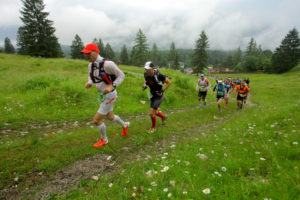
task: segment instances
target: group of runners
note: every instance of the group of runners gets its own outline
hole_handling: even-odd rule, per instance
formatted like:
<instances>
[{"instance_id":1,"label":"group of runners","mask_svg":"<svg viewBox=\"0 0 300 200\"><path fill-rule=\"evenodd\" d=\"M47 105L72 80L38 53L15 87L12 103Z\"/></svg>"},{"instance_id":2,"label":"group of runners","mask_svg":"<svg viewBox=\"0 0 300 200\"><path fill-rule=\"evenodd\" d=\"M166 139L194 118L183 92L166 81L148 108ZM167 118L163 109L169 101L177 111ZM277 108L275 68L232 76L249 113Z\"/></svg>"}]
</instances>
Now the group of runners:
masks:
<instances>
[{"instance_id":1,"label":"group of runners","mask_svg":"<svg viewBox=\"0 0 300 200\"><path fill-rule=\"evenodd\" d=\"M218 109L218 113L222 113L221 104L224 99L225 101L225 106L226 110L229 102L229 100L230 96L234 90L237 95L237 110L241 110L244 103L245 105L248 94L250 91L250 85L249 87L250 82L249 78L246 78L242 80L238 79L240 78L235 78L233 81L231 77L228 77L224 80L221 78L216 77L216 83L213 88L214 95L216 95ZM206 98L207 92L211 85L209 81L205 76L204 74L201 74L201 78L198 81L196 86L196 90L198 93L199 108L203 107L201 102L202 100L205 107L206 103Z\"/></svg>"},{"instance_id":2,"label":"group of runners","mask_svg":"<svg viewBox=\"0 0 300 200\"><path fill-rule=\"evenodd\" d=\"M92 43L85 46L81 53L86 55L87 60L89 61L88 68L89 74L88 81L85 85L86 88L91 88L95 83L97 90L98 88L99 96L100 106L94 117L94 123L97 127L101 136L99 141L92 146L98 148L108 144L108 138L106 134L106 126L104 122L105 118L120 124L123 130L122 132L122 136L126 136L131 122L124 122L119 116L114 114L113 110L113 106L118 96L116 88L122 83L125 77L124 74L113 61L107 60L99 55L100 52L98 46ZM148 132L149 133L155 132L156 124L156 117L161 118L162 125L164 125L166 121L166 116L160 111L158 109L164 98L164 92L168 89L171 84L171 82L167 76L159 72L151 61L146 62L144 67L145 71L144 76L145 81L141 91L145 91L148 87L150 90L150 109L149 113L152 124ZM231 78L227 78L224 84L222 79L217 79L217 82L213 89L216 93L219 111L220 114L221 110L221 103L224 98L227 106L230 95L236 86L238 105L238 109L241 109L246 97L250 90L246 84L246 80L241 81L240 84L236 81L232 81ZM199 107L202 108L201 99L203 102L204 107L206 103L205 97L210 86L210 83L202 73L201 77L198 81L196 90L198 91Z\"/></svg>"}]
</instances>

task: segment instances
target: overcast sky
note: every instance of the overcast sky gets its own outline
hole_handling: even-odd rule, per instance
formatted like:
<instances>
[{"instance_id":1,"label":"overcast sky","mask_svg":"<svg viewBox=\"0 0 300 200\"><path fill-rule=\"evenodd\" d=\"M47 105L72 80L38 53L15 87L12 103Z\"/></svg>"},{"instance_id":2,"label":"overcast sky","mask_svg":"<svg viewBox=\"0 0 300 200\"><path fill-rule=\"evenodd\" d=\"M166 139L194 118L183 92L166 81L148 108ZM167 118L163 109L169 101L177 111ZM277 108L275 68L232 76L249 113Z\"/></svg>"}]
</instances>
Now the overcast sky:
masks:
<instances>
[{"instance_id":1,"label":"overcast sky","mask_svg":"<svg viewBox=\"0 0 300 200\"><path fill-rule=\"evenodd\" d=\"M257 44L261 44L263 49L273 49L279 46L281 41L286 34L294 27L300 32L300 0L150 0L43 0L46 6L45 11L50 12L48 19L52 20L56 29L56 35L59 39L60 44L71 45L74 38L75 34L79 35L85 44L89 43L95 38L101 38L105 43L109 42L114 49L119 50L120 46L125 44L131 48L134 39L139 28L141 28L147 38L150 49L154 41L160 49L169 49L172 41L174 41L176 48L194 48L194 43L203 29L209 38L210 49L222 49L227 50L236 49L239 45L243 50L252 37L256 40ZM22 25L22 21L19 19L22 6L21 0L0 0L0 45L3 46L4 37L9 37L15 45L17 29Z\"/></svg>"}]
</instances>

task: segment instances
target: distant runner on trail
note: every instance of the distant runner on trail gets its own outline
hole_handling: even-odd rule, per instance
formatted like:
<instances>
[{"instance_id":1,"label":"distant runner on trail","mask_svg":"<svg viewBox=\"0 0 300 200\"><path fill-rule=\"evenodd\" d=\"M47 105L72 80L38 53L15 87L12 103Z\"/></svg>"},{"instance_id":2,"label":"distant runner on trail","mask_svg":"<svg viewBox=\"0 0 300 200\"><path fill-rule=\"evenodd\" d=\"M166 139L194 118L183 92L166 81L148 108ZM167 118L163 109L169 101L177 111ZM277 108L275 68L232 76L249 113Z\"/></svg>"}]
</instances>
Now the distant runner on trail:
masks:
<instances>
[{"instance_id":1,"label":"distant runner on trail","mask_svg":"<svg viewBox=\"0 0 300 200\"><path fill-rule=\"evenodd\" d=\"M246 82L244 79L241 84L242 85L238 85L236 89L237 95L237 110L243 109L242 108L243 105L244 99L250 91L250 89L247 85L246 87Z\"/></svg>"},{"instance_id":2,"label":"distant runner on trail","mask_svg":"<svg viewBox=\"0 0 300 200\"><path fill-rule=\"evenodd\" d=\"M145 84L142 88L143 91L147 89L149 86L151 95L150 100L150 112L149 112L152 123L152 125L148 132L148 133L152 133L155 132L156 122L156 116L160 117L162 120L162 124L164 125L166 118L158 109L164 98L164 93L165 91L171 84L170 80L156 69L154 69L154 65L151 61L147 61L144 66L145 70L144 76L145 80ZM166 83L165 87L164 83Z\"/></svg>"},{"instance_id":3,"label":"distant runner on trail","mask_svg":"<svg viewBox=\"0 0 300 200\"><path fill-rule=\"evenodd\" d=\"M249 83L250 85L250 80L251 79L247 78L245 80L246 83L246 87L247 85L250 90L250 88ZM248 95L246 95L244 99L244 104L246 104L246 102Z\"/></svg>"},{"instance_id":4,"label":"distant runner on trail","mask_svg":"<svg viewBox=\"0 0 300 200\"><path fill-rule=\"evenodd\" d=\"M215 85L213 89L215 95L215 89L216 91L216 95L218 107L218 113L221 113L222 112L221 105L222 102L225 97L226 91L226 87L228 86L224 84L222 79L219 79L217 84Z\"/></svg>"},{"instance_id":5,"label":"distant runner on trail","mask_svg":"<svg viewBox=\"0 0 300 200\"><path fill-rule=\"evenodd\" d=\"M204 107L206 104L206 100L205 100L207 93L207 89L211 87L211 85L208 79L207 80L204 74L201 74L201 78L198 80L196 88L196 91L198 91L198 95L199 107L200 108L202 107L201 102L201 98L203 101ZM199 91L198 89L199 87Z\"/></svg>"},{"instance_id":6,"label":"distant runner on trail","mask_svg":"<svg viewBox=\"0 0 300 200\"><path fill-rule=\"evenodd\" d=\"M226 92L224 99L225 101L225 107L226 109L229 101L230 95L234 89L235 85L229 76L224 83L226 86L225 88Z\"/></svg>"},{"instance_id":7,"label":"distant runner on trail","mask_svg":"<svg viewBox=\"0 0 300 200\"><path fill-rule=\"evenodd\" d=\"M109 120L113 121L121 125L123 129L122 135L125 136L130 123L129 122L125 122L118 116L113 114L113 105L116 100L117 96L116 86L117 88L123 81L125 77L124 73L118 68L114 62L105 59L99 55L100 52L97 45L93 44L87 44L81 53L85 54L89 62L90 62L88 66L89 74L88 81L85 86L87 88L91 88L94 83L99 91L99 99L98 99L101 103L100 107L96 113L94 117L94 122L98 129L101 135L101 137L99 141L92 146L97 147L101 147L108 143L108 139L106 135L106 126L103 121L105 117Z\"/></svg>"}]
</instances>

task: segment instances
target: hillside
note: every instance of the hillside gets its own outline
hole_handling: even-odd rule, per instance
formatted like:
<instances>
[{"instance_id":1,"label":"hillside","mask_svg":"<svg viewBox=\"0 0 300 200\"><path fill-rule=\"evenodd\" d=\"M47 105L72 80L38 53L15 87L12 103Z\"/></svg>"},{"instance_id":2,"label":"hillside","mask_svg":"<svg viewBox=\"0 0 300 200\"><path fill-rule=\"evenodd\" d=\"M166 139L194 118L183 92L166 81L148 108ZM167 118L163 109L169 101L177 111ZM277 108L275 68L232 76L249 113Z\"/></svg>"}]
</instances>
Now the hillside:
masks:
<instances>
[{"instance_id":1,"label":"hillside","mask_svg":"<svg viewBox=\"0 0 300 200\"><path fill-rule=\"evenodd\" d=\"M122 138L120 125L107 121L107 134L110 140L109 144L100 149L93 149L92 144L100 138L97 129L92 123L93 116L98 108L97 93L94 88L88 90L84 88L87 77L87 62L83 61L60 59L45 59L22 56L0 54L0 103L0 146L0 191L0 198L15 199L36 199L40 198L59 199L226 199L298 199L300 181L299 174L300 111L299 107L300 75L299 70L280 75L252 74L242 75L234 74L233 77L250 77L251 96L243 110L236 111L235 95L231 98L228 109L219 114L211 88L207 95L208 105L202 109L197 109L197 95L195 88L197 77L186 75L167 69L161 69L162 73L172 77L172 85L165 95L166 97L160 108L168 117L167 126L158 125L156 133L150 135L145 132L151 124L148 116L149 104L147 93L140 90L143 83L143 69L130 66L119 66L126 74L126 78L118 90L118 98L113 111L131 123L128 135Z\"/></svg>"}]
</instances>

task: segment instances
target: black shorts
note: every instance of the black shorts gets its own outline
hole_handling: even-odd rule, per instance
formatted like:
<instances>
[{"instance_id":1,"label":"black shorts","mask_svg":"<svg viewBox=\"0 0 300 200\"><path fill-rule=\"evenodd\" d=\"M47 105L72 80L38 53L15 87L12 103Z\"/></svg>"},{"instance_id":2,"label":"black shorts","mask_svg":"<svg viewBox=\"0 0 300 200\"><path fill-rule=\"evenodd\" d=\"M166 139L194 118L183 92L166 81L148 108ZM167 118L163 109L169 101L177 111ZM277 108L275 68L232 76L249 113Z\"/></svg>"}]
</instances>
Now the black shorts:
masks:
<instances>
[{"instance_id":1,"label":"black shorts","mask_svg":"<svg viewBox=\"0 0 300 200\"><path fill-rule=\"evenodd\" d=\"M158 109L164 98L164 96L158 97L160 96L153 96L150 100L150 107L156 110Z\"/></svg>"},{"instance_id":2,"label":"black shorts","mask_svg":"<svg viewBox=\"0 0 300 200\"><path fill-rule=\"evenodd\" d=\"M240 95L237 95L237 100L243 101L245 97L241 97Z\"/></svg>"},{"instance_id":3,"label":"black shorts","mask_svg":"<svg viewBox=\"0 0 300 200\"><path fill-rule=\"evenodd\" d=\"M216 99L217 97L217 101L219 101L219 99L224 99L224 96L217 96Z\"/></svg>"},{"instance_id":4,"label":"black shorts","mask_svg":"<svg viewBox=\"0 0 300 200\"><path fill-rule=\"evenodd\" d=\"M207 91L203 92L200 92L199 90L198 97L202 97L205 98L207 94Z\"/></svg>"}]
</instances>

